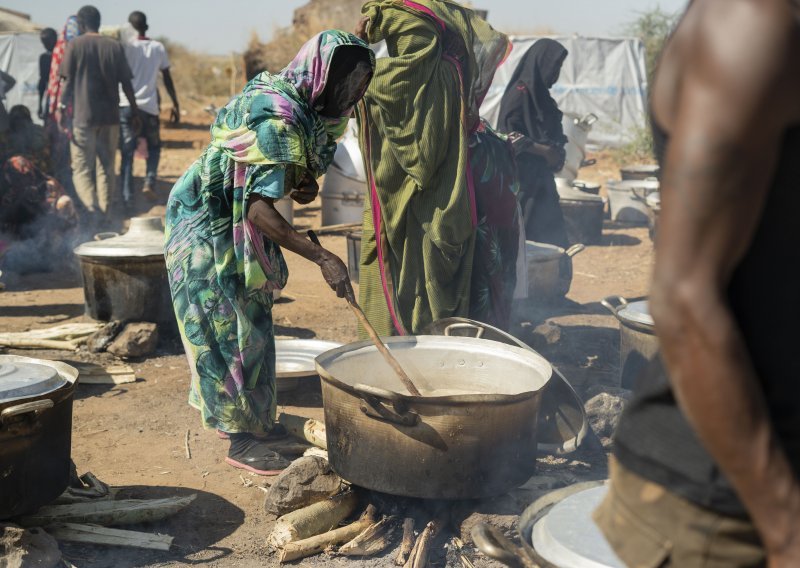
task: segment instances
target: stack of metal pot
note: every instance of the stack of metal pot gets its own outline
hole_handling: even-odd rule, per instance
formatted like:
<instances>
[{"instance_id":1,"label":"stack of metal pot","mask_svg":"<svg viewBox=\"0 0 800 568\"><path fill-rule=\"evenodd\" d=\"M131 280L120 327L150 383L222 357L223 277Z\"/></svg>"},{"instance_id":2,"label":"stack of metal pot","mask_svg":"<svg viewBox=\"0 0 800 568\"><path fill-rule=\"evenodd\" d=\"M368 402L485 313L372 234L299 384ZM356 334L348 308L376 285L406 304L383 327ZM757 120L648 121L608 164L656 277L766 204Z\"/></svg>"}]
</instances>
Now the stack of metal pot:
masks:
<instances>
[{"instance_id":1,"label":"stack of metal pot","mask_svg":"<svg viewBox=\"0 0 800 568\"><path fill-rule=\"evenodd\" d=\"M98 234L95 239L79 246L74 251L80 262L85 297L86 315L100 321L123 321L150 322L158 324L160 333L168 336L177 334L177 327L171 300L164 255L164 236L162 220L158 217L140 217L131 219L129 231L121 236L114 233Z\"/></svg>"},{"instance_id":2,"label":"stack of metal pot","mask_svg":"<svg viewBox=\"0 0 800 568\"><path fill-rule=\"evenodd\" d=\"M346 134L339 143L333 161L326 174L321 192L322 220L322 226L358 223L362 222L363 205L367 187L367 176L359 146L355 122L351 121Z\"/></svg>"},{"instance_id":3,"label":"stack of metal pot","mask_svg":"<svg viewBox=\"0 0 800 568\"><path fill-rule=\"evenodd\" d=\"M591 128L598 118L596 115L590 113L581 118L570 114L564 113L562 121L563 129L568 141L565 147L566 155L566 160L563 169L554 176L566 180L570 183L577 178L579 169L585 165L586 149L586 145Z\"/></svg>"}]
</instances>

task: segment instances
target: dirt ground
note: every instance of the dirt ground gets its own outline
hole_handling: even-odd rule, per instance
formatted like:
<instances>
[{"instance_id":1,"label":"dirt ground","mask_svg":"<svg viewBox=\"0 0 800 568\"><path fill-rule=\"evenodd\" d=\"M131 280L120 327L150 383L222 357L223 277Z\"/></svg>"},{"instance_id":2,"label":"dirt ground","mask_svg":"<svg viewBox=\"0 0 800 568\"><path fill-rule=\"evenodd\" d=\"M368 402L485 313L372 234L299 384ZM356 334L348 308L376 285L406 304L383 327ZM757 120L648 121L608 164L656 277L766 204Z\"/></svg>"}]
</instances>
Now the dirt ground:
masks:
<instances>
[{"instance_id":1,"label":"dirt ground","mask_svg":"<svg viewBox=\"0 0 800 568\"><path fill-rule=\"evenodd\" d=\"M74 408L73 457L80 472L91 471L108 484L125 487L125 494L139 498L198 493L197 501L169 521L141 528L175 536L175 548L167 553L71 545L63 545L64 556L76 566L174 566L193 563L214 566L277 566L276 556L265 545L273 519L263 511L265 479L242 474L223 463L228 444L213 433L202 429L196 412L186 404L190 373L182 353L165 351L145 360L129 362L136 371L137 382L116 387L79 385ZM606 224L602 245L589 247L574 259L574 282L565 305L520 315L515 334L538 347L564 373L582 396L592 386L614 383L618 372L618 325L598 303L604 296L617 294L627 297L646 296L653 248L645 228ZM294 255L286 254L291 274L285 298L275 305L274 316L279 336L333 340L345 343L356 339L356 322L344 303L334 297L314 265ZM20 331L83 320L83 295L76 260L74 269L51 274L2 277L8 288L0 294L0 330ZM476 519L488 519L510 532L519 513L544 491L576 481L605 478L605 452L587 448L566 457L539 456L539 474L526 486L505 497L491 501L452 504L454 523L467 530ZM158 204L138 202L138 212L161 214L170 187L207 144L210 116L198 110L186 117L179 128L164 126ZM322 419L321 397L317 385L310 384L280 397L281 410ZM300 566L393 566L389 555L382 558L355 561L338 558L317 557L300 562ZM45 359L113 361L113 357L50 351L16 352ZM294 222L299 230L319 226L319 203L297 209ZM587 179L602 181L617 175L615 166L601 156L600 164L584 172ZM560 340L544 346L533 330L547 320L560 327ZM323 245L346 258L345 236L322 236ZM442 546L437 546L435 566L454 565L444 559ZM476 566L500 566L474 554ZM184 441L188 429L192 458L185 457ZM136 174L141 177L143 165L137 161Z\"/></svg>"}]
</instances>

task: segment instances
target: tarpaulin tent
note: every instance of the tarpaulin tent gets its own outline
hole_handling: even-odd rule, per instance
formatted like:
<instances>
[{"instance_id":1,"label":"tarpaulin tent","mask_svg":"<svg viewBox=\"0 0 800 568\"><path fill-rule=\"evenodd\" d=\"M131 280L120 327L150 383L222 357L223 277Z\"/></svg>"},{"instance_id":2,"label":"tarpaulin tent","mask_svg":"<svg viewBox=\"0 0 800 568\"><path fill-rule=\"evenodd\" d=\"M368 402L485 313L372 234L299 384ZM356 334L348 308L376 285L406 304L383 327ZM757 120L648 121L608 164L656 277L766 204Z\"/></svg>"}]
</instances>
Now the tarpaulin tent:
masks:
<instances>
[{"instance_id":1,"label":"tarpaulin tent","mask_svg":"<svg viewBox=\"0 0 800 568\"><path fill-rule=\"evenodd\" d=\"M0 69L6 72L16 80L16 84L7 94L3 103L7 110L18 104L22 104L28 107L35 121L40 122L37 116L39 70L38 63L40 54L44 52L38 32L29 32L25 33L0 33Z\"/></svg>"},{"instance_id":2,"label":"tarpaulin tent","mask_svg":"<svg viewBox=\"0 0 800 568\"><path fill-rule=\"evenodd\" d=\"M598 146L619 146L633 137L638 129L646 128L647 92L647 77L645 51L641 40L631 38L606 38L571 36L552 38L563 44L569 52L558 81L551 91L561 110L566 113L582 116L593 112L599 119L589 134L589 143ZM511 76L524 55L538 37L512 37L513 49L508 58L496 73L492 86L481 108L481 113L491 124L496 125L501 100Z\"/></svg>"}]
</instances>

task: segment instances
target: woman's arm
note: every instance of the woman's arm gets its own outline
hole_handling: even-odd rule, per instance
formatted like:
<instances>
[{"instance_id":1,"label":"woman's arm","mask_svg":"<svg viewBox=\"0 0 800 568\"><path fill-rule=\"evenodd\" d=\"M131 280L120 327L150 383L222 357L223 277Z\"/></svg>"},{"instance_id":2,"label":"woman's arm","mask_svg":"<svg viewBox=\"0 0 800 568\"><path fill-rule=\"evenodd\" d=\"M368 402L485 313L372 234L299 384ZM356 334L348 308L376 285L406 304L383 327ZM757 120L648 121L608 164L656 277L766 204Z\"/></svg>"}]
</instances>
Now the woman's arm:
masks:
<instances>
[{"instance_id":1,"label":"woman's arm","mask_svg":"<svg viewBox=\"0 0 800 568\"><path fill-rule=\"evenodd\" d=\"M251 194L247 204L247 219L260 231L276 244L301 256L315 263L319 266L326 281L339 297L354 301L355 297L346 267L339 257L322 247L315 244L292 228L277 211L274 206L274 199L255 194Z\"/></svg>"}]
</instances>

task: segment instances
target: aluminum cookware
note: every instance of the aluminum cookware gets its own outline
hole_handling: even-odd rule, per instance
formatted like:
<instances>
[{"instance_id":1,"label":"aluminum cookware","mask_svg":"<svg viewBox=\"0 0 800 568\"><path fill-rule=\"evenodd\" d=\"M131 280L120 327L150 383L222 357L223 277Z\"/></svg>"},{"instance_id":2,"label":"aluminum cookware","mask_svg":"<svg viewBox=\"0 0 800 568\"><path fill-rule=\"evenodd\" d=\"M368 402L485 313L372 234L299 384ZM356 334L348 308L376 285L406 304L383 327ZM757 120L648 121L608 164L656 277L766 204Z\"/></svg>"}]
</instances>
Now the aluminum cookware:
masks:
<instances>
[{"instance_id":1,"label":"aluminum cookware","mask_svg":"<svg viewBox=\"0 0 800 568\"><path fill-rule=\"evenodd\" d=\"M582 189L590 186L584 182L580 182L581 186L557 186L560 205L564 219L568 239L570 243L595 244L600 243L602 236L603 222L605 214L605 200L595 193ZM596 190L599 192L599 185Z\"/></svg>"},{"instance_id":2,"label":"aluminum cookware","mask_svg":"<svg viewBox=\"0 0 800 568\"><path fill-rule=\"evenodd\" d=\"M67 488L70 479L72 412L74 390L78 379L78 372L72 367L63 363L9 355L0 355L0 520L32 512L55 499Z\"/></svg>"},{"instance_id":3,"label":"aluminum cookware","mask_svg":"<svg viewBox=\"0 0 800 568\"><path fill-rule=\"evenodd\" d=\"M354 121L350 121L347 133L338 144L333 161L326 174L320 195L322 207L322 226L343 224L358 223L362 221L364 201L367 189L367 178L362 156L360 150Z\"/></svg>"},{"instance_id":4,"label":"aluminum cookware","mask_svg":"<svg viewBox=\"0 0 800 568\"><path fill-rule=\"evenodd\" d=\"M621 296L610 296L601 301L602 305L608 309L618 320L620 324L620 386L629 389L633 388L636 378L650 360L657 355L659 348L658 338L655 334L654 322L649 310L648 301L629 302Z\"/></svg>"},{"instance_id":5,"label":"aluminum cookware","mask_svg":"<svg viewBox=\"0 0 800 568\"><path fill-rule=\"evenodd\" d=\"M362 233L361 231L348 232L346 236L347 248L347 266L350 277L353 282L359 282Z\"/></svg>"},{"instance_id":6,"label":"aluminum cookware","mask_svg":"<svg viewBox=\"0 0 800 568\"><path fill-rule=\"evenodd\" d=\"M566 157L564 166L562 170L556 174L556 177L563 178L571 182L577 177L579 169L582 167L586 153L585 151L589 133L593 125L597 120L597 116L590 113L583 117L579 117L571 114L564 114L562 121L562 126L568 141L565 147Z\"/></svg>"},{"instance_id":7,"label":"aluminum cookware","mask_svg":"<svg viewBox=\"0 0 800 568\"><path fill-rule=\"evenodd\" d=\"M157 217L139 217L131 219L129 231L123 235L117 235L82 244L74 250L80 262L87 315L95 320L108 321L117 320L126 321L151 322L159 324L159 332L167 336L177 335L177 326L172 305L164 256L164 234L161 219Z\"/></svg>"},{"instance_id":8,"label":"aluminum cookware","mask_svg":"<svg viewBox=\"0 0 800 568\"><path fill-rule=\"evenodd\" d=\"M341 347L341 343L311 339L280 339L275 341L276 351L276 386L277 392L288 392L298 387L302 381L309 379L318 379L315 363L315 358L324 352Z\"/></svg>"},{"instance_id":9,"label":"aluminum cookware","mask_svg":"<svg viewBox=\"0 0 800 568\"><path fill-rule=\"evenodd\" d=\"M483 498L503 494L527 481L535 470L537 420L543 389L551 378L552 369L547 361L531 351L490 341L465 337L386 337L386 345L423 394L417 397L406 394L394 373L371 342L361 342L330 351L317 358L317 369L321 377L329 458L332 468L341 476L355 485L395 495L431 499Z\"/></svg>"},{"instance_id":10,"label":"aluminum cookware","mask_svg":"<svg viewBox=\"0 0 800 568\"><path fill-rule=\"evenodd\" d=\"M566 250L558 246L532 241L526 241L526 251L528 290L528 299L529 303L545 304L560 300L568 293L572 281L571 259L585 249L584 244L576 244Z\"/></svg>"},{"instance_id":11,"label":"aluminum cookware","mask_svg":"<svg viewBox=\"0 0 800 568\"><path fill-rule=\"evenodd\" d=\"M538 419L537 434L537 444L539 452L543 454L564 454L576 450L585 438L588 428L583 402L561 372L553 366L553 375L544 390ZM519 347L541 355L519 339L508 333L490 325L466 318L451 317L438 320L429 326L424 332L428 335L443 335L449 337L471 337L499 342L505 344Z\"/></svg>"},{"instance_id":12,"label":"aluminum cookware","mask_svg":"<svg viewBox=\"0 0 800 568\"><path fill-rule=\"evenodd\" d=\"M606 184L612 220L622 222L644 225L648 224L648 209L643 200L651 193L659 190L660 186L659 182L654 180L632 181L617 181L611 180Z\"/></svg>"}]
</instances>

